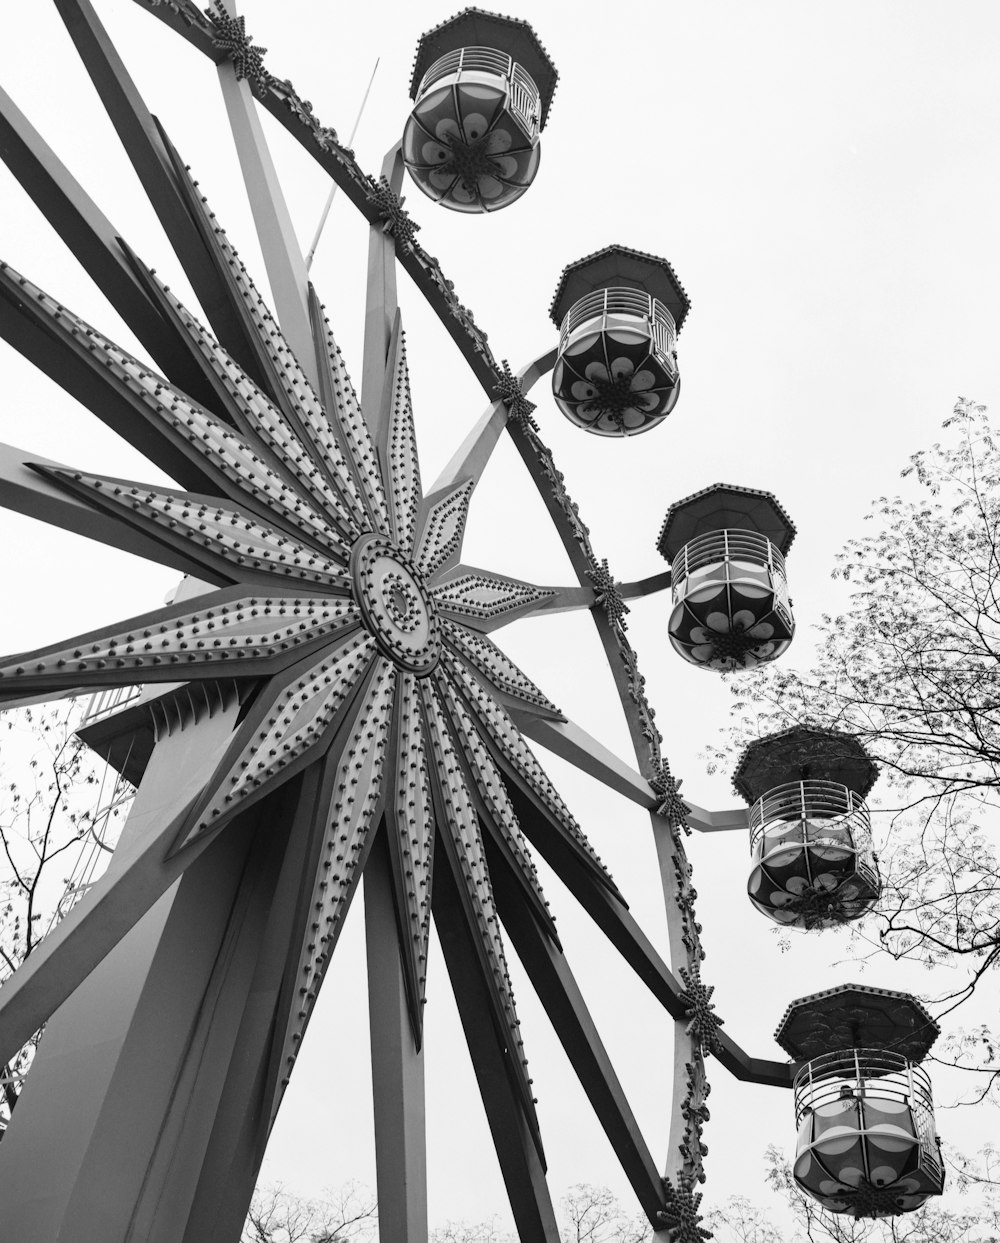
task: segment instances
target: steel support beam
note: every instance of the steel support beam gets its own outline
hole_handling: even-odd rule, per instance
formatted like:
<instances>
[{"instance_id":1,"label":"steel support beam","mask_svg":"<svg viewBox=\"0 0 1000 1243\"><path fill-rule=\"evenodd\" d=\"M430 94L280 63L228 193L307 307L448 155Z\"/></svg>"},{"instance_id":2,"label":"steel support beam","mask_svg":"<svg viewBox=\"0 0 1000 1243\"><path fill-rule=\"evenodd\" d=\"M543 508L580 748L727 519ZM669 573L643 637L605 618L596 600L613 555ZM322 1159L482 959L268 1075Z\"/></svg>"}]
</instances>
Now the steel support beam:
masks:
<instances>
[{"instance_id":1,"label":"steel support beam","mask_svg":"<svg viewBox=\"0 0 1000 1243\"><path fill-rule=\"evenodd\" d=\"M167 1173L175 1185L174 1194L193 1195L180 1243L199 1243L207 1239L227 1243L241 1238L248 1204L254 1188L283 1086L269 1074L280 1053L280 1034L289 1009L303 1004L287 965L297 957L304 916L302 891L311 891L324 815L322 766L314 765L286 787L271 804L278 813L266 831L276 839L267 845L268 874L273 877L268 905L257 914L258 937L247 927L243 952L245 967L239 979L228 982L214 1014L204 1010L206 1051L192 1079L191 1107L166 1154L175 1155ZM177 1243L168 1215L156 1210L163 1201L147 1196L151 1208L148 1236L137 1229L136 1238L153 1243ZM189 1166L181 1180L173 1166L184 1162ZM281 829L286 823L292 826L286 840ZM220 1038L212 1025L224 1028Z\"/></svg>"},{"instance_id":2,"label":"steel support beam","mask_svg":"<svg viewBox=\"0 0 1000 1243\"><path fill-rule=\"evenodd\" d=\"M509 412L504 402L498 399L490 405L474 426L433 485L430 495L450 488L468 478L478 483L506 425ZM517 375L525 394L543 374L547 374L553 367L556 355L555 349L546 352L524 367Z\"/></svg>"},{"instance_id":3,"label":"steel support beam","mask_svg":"<svg viewBox=\"0 0 1000 1243\"><path fill-rule=\"evenodd\" d=\"M491 1005L477 955L467 934L459 889L441 850L437 854L441 861L435 871L433 906L435 923L508 1194L520 1243L559 1243L560 1236L539 1152L510 1078L491 1015Z\"/></svg>"},{"instance_id":4,"label":"steel support beam","mask_svg":"<svg viewBox=\"0 0 1000 1243\"><path fill-rule=\"evenodd\" d=\"M51 1015L36 1062L0 1148L0 1183L6 1232L24 1243L114 1243L125 1241L202 999L209 986L253 833L227 835L188 866L189 875L156 903L110 951L59 1009L46 1000L40 1008ZM165 821L170 824L183 809L187 794L177 791L178 763L195 777L208 774L229 738L237 709L230 711L176 733L162 743L139 790L111 868L112 878ZM56 958L55 974L62 975L71 965L66 954ZM0 1022L10 1037L6 1006ZM75 981L58 980L67 993ZM58 941L63 925L51 934ZM44 958L48 940L38 950Z\"/></svg>"},{"instance_id":5,"label":"steel support beam","mask_svg":"<svg viewBox=\"0 0 1000 1243\"><path fill-rule=\"evenodd\" d=\"M379 831L363 873L372 1069L380 1238L383 1243L426 1243L428 1237L425 1110L423 1054L414 1041L399 947L399 928L394 898L391 865L384 826Z\"/></svg>"},{"instance_id":6,"label":"steel support beam","mask_svg":"<svg viewBox=\"0 0 1000 1243\"><path fill-rule=\"evenodd\" d=\"M385 386L392 381L387 374L387 363L398 307L395 264L395 238L379 223L373 223L370 229L361 401L363 414L373 437L377 442ZM387 153L382 170L392 189L398 193L402 182L403 166L400 147L396 146Z\"/></svg>"},{"instance_id":7,"label":"steel support beam","mask_svg":"<svg viewBox=\"0 0 1000 1243\"><path fill-rule=\"evenodd\" d=\"M505 702L505 708L518 727L521 733L644 808L652 810L661 802L660 798L649 784L637 771L572 721L555 721ZM688 810L687 827L696 832L722 832L749 829L748 810L740 807L711 812L685 798L684 802Z\"/></svg>"},{"instance_id":8,"label":"steel support beam","mask_svg":"<svg viewBox=\"0 0 1000 1243\"><path fill-rule=\"evenodd\" d=\"M500 917L515 949L548 1016L629 1181L652 1226L658 1226L657 1213L664 1207L663 1182L647 1147L575 979L561 950L555 946L520 899L520 888L498 850L490 851L490 872Z\"/></svg>"},{"instance_id":9,"label":"steel support beam","mask_svg":"<svg viewBox=\"0 0 1000 1243\"><path fill-rule=\"evenodd\" d=\"M108 870L80 903L54 928L0 993L0 1061L8 1061L87 978L208 847L211 838L167 859L193 795L214 771L229 742L239 705L234 695L228 710L180 729L159 743L138 793ZM176 772L184 772L190 784L178 785Z\"/></svg>"},{"instance_id":10,"label":"steel support beam","mask_svg":"<svg viewBox=\"0 0 1000 1243\"><path fill-rule=\"evenodd\" d=\"M632 801L648 809L657 804L657 797L651 786L629 765L620 759L575 723L568 721L554 721L523 710L512 709L508 705L507 710L521 733Z\"/></svg>"}]
</instances>

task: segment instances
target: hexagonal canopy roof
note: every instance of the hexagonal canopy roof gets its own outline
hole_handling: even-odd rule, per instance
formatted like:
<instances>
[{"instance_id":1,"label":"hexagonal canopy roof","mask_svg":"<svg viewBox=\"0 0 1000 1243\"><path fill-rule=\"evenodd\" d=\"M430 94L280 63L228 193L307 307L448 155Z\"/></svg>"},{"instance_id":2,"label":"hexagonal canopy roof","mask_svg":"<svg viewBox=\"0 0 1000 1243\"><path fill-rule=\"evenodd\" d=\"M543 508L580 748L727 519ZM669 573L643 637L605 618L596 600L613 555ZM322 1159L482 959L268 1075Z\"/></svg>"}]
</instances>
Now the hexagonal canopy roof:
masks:
<instances>
[{"instance_id":1,"label":"hexagonal canopy roof","mask_svg":"<svg viewBox=\"0 0 1000 1243\"><path fill-rule=\"evenodd\" d=\"M914 1062L922 1061L940 1032L940 1026L917 999L905 993L856 984L845 984L795 1000L788 1006L775 1034L776 1041L794 1060L810 1060L821 1055L856 1048L891 1050Z\"/></svg>"},{"instance_id":2,"label":"hexagonal canopy roof","mask_svg":"<svg viewBox=\"0 0 1000 1243\"><path fill-rule=\"evenodd\" d=\"M796 532L794 524L774 495L769 492L722 483L716 483L670 505L656 545L663 556L671 561L685 544L697 536L721 529L739 529L755 531L763 535L785 555L792 543Z\"/></svg>"},{"instance_id":3,"label":"hexagonal canopy roof","mask_svg":"<svg viewBox=\"0 0 1000 1243\"><path fill-rule=\"evenodd\" d=\"M810 779L835 782L846 787L862 798L866 797L878 776L878 767L855 736L844 732L801 726L794 726L750 742L743 751L733 775L733 788L750 805L769 791L786 784Z\"/></svg>"},{"instance_id":4,"label":"hexagonal canopy roof","mask_svg":"<svg viewBox=\"0 0 1000 1243\"><path fill-rule=\"evenodd\" d=\"M618 245L610 245L567 266L563 271L550 307L550 315L558 328L566 313L575 302L594 290L612 287L634 288L649 293L671 311L678 333L690 308L690 301L668 261L650 254Z\"/></svg>"},{"instance_id":5,"label":"hexagonal canopy roof","mask_svg":"<svg viewBox=\"0 0 1000 1243\"><path fill-rule=\"evenodd\" d=\"M424 74L444 54L465 47L484 47L496 49L510 56L524 68L538 87L542 108L540 128L545 126L558 79L558 71L529 22L474 7L468 7L422 35L418 42L410 85L410 98L414 99Z\"/></svg>"}]
</instances>

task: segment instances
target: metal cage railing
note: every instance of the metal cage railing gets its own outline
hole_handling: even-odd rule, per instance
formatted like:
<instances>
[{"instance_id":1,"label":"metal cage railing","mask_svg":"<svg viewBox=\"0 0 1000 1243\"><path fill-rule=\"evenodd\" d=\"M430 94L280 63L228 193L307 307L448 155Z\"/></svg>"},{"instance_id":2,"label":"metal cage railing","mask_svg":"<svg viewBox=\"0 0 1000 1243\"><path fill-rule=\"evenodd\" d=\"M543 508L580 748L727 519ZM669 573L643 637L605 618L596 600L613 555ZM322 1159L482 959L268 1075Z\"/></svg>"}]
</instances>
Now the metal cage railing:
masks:
<instances>
[{"instance_id":1,"label":"metal cage railing","mask_svg":"<svg viewBox=\"0 0 1000 1243\"><path fill-rule=\"evenodd\" d=\"M858 1129L862 1133L867 1130L864 1103L868 1100L876 1109L880 1101L905 1105L909 1110L922 1155L937 1173L943 1172L937 1141L931 1083L926 1071L900 1054L890 1050L865 1048L843 1050L823 1055L806 1063L795 1076L793 1087L796 1126L800 1127L809 1114L822 1114L824 1108L853 1101L857 1106Z\"/></svg>"},{"instance_id":2,"label":"metal cage railing","mask_svg":"<svg viewBox=\"0 0 1000 1243\"><path fill-rule=\"evenodd\" d=\"M687 595L691 587L688 581L695 575L700 576L698 585L711 576L708 572L712 567L723 567L741 562L768 573L771 586L775 594L775 607L788 625L792 623L791 604L787 581L784 558L778 549L764 536L757 532L741 529L719 529L694 538L681 548L671 563L672 585L672 603L676 604Z\"/></svg>"},{"instance_id":3,"label":"metal cage railing","mask_svg":"<svg viewBox=\"0 0 1000 1243\"><path fill-rule=\"evenodd\" d=\"M816 830L816 842L821 841L825 835L840 841L847 835L856 854L871 854L873 847L869 811L860 796L842 784L823 780L805 780L779 786L760 797L750 808L749 817L751 853L755 855L769 827L791 823L820 821L822 826Z\"/></svg>"},{"instance_id":4,"label":"metal cage railing","mask_svg":"<svg viewBox=\"0 0 1000 1243\"><path fill-rule=\"evenodd\" d=\"M764 536L755 531L740 529L718 529L696 537L682 547L671 563L672 581L676 593L683 579L706 567L728 561L746 561L756 566L768 568L784 580L786 576L784 559L776 547Z\"/></svg>"},{"instance_id":5,"label":"metal cage railing","mask_svg":"<svg viewBox=\"0 0 1000 1243\"><path fill-rule=\"evenodd\" d=\"M466 75L486 75L505 80L508 95L508 108L521 124L532 141L538 136L541 112L539 91L533 79L521 65L508 55L491 48L477 47L465 47L448 52L432 64L425 73L420 83L417 94L418 101L429 88L451 78L458 82Z\"/></svg>"},{"instance_id":6,"label":"metal cage railing","mask_svg":"<svg viewBox=\"0 0 1000 1243\"><path fill-rule=\"evenodd\" d=\"M104 689L92 695L85 709L82 725L87 726L111 715L140 696L143 688L139 686L123 686Z\"/></svg>"},{"instance_id":7,"label":"metal cage railing","mask_svg":"<svg viewBox=\"0 0 1000 1243\"><path fill-rule=\"evenodd\" d=\"M609 318L623 315L644 320L656 351L672 372L677 373L673 355L677 335L675 322L670 312L659 300L638 289L611 287L595 290L576 301L569 309L563 320L560 331L559 350L563 351L571 335L584 324L589 324L596 319L602 319L601 329L607 328Z\"/></svg>"}]
</instances>

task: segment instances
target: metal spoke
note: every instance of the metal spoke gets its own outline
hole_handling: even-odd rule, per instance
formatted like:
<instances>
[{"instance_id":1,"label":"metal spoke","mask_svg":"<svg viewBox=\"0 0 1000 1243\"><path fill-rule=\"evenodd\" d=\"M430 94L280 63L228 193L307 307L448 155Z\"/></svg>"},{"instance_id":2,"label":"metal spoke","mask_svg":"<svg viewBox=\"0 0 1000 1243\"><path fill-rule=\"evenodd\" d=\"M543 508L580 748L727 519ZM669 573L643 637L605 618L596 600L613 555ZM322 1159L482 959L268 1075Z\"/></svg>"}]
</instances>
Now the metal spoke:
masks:
<instances>
[{"instance_id":1,"label":"metal spoke","mask_svg":"<svg viewBox=\"0 0 1000 1243\"><path fill-rule=\"evenodd\" d=\"M573 975L560 949L543 933L518 898L516 874L497 857L490 861L499 913L516 952L546 1010L549 1017L591 1103L642 1206L654 1227L659 1224L656 1214L664 1207L663 1182L650 1154Z\"/></svg>"},{"instance_id":2,"label":"metal spoke","mask_svg":"<svg viewBox=\"0 0 1000 1243\"><path fill-rule=\"evenodd\" d=\"M144 291L120 243L121 231L106 217L6 93L0 87L0 154L32 199L133 332L164 374L201 404L212 406L213 394L197 367L192 365L184 341L171 332Z\"/></svg>"},{"instance_id":3,"label":"metal spoke","mask_svg":"<svg viewBox=\"0 0 1000 1243\"><path fill-rule=\"evenodd\" d=\"M220 583L226 581L226 575L209 575L196 556L183 549L166 545L128 523L91 505L82 497L69 492L54 482L60 472L71 473L70 468L15 446L0 444L0 506L97 541L103 544L176 569L185 574L212 578Z\"/></svg>"},{"instance_id":4,"label":"metal spoke","mask_svg":"<svg viewBox=\"0 0 1000 1243\"><path fill-rule=\"evenodd\" d=\"M178 165L161 129L148 110L89 0L54 0L97 91L199 301L222 344L259 383L264 378L222 272L205 245L198 223L192 216L178 174Z\"/></svg>"}]
</instances>

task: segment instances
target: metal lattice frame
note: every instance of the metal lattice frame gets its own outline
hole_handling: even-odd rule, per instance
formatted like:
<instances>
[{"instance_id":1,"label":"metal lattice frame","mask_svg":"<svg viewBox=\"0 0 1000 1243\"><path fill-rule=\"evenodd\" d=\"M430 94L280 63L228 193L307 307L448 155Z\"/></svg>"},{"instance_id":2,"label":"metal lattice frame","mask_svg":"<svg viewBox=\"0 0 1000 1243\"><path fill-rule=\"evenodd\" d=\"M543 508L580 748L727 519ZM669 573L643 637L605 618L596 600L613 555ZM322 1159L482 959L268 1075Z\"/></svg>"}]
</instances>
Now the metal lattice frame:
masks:
<instances>
[{"instance_id":1,"label":"metal lattice frame","mask_svg":"<svg viewBox=\"0 0 1000 1243\"><path fill-rule=\"evenodd\" d=\"M101 1117L72 1176L46 1161L46 1178L67 1183L51 1220L75 1222L73 1238L227 1239L238 1231L279 1103L351 898L365 877L381 1237L411 1243L427 1238L421 1043L424 967L433 913L521 1239L558 1239L500 929L501 923L547 1012L652 1226L677 1243L708 1237L698 1222L709 1053L740 1079L791 1087L789 1065L750 1057L721 1028L706 985L684 831L745 827L745 812L708 813L679 797L625 629L626 599L668 586L669 574L621 585L597 553L533 419L527 392L555 363L552 349L517 373L498 361L401 204L399 148L390 152L379 179L369 176L289 84L271 76L230 5L205 15L186 0L136 0L216 62L276 303L276 323L164 131L148 112L88 0L54 0L211 325L211 334L148 269L8 98L0 93L0 136L7 163L154 359L155 373L3 264L0 271L0 333L179 483L171 490L90 475L0 446L1 503L183 571L199 586L165 608L0 664L4 703L131 683L165 688L100 726L106 755L123 730L143 782L111 868L4 987L0 1000L0 1063L54 1015L44 1044L64 1053L74 1021L122 993L110 964L132 953L157 1014L170 998L178 1011L156 1033L179 1053L170 1084L141 1071L143 1001L115 1037L116 1066L79 1107ZM526 843L547 860L676 1023L672 1127L664 1177L647 1149L555 934ZM267 108L326 171L371 225L362 399L357 400L297 246L260 127L257 105ZM589 608L614 678L636 754L633 768L567 720L487 636L525 615ZM546 746L649 811L667 901L670 967L644 934L524 739ZM397 263L411 276L458 346L490 402L439 479L426 491L420 480L395 279ZM578 583L540 587L460 563L469 500L503 433L512 439L562 541ZM38 1108L25 1101L0 1150L8 1226L32 1197L13 1191L43 1137L44 1079ZM123 1170L122 1144L139 1149L151 1133L141 1170Z\"/></svg>"}]
</instances>

